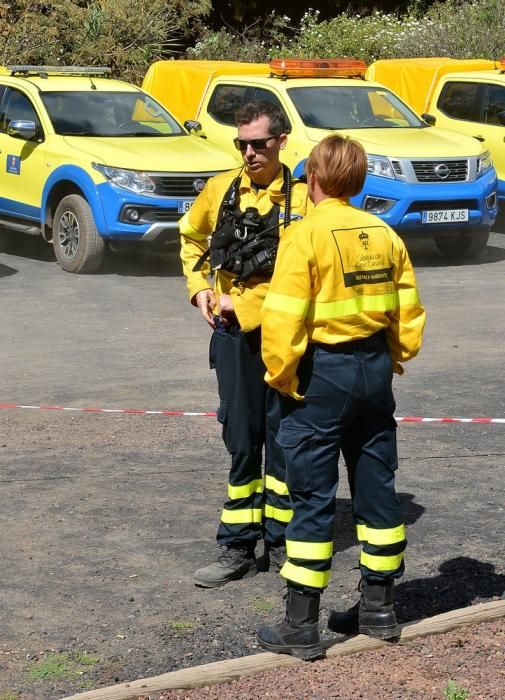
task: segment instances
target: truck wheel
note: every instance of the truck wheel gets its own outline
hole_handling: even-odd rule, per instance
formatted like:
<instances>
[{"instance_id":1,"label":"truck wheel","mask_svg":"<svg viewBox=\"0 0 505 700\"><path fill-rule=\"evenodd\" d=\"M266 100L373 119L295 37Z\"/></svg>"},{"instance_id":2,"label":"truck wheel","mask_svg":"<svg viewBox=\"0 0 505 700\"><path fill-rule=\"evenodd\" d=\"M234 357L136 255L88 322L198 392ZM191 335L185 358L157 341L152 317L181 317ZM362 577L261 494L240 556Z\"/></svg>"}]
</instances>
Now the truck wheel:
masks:
<instances>
[{"instance_id":1,"label":"truck wheel","mask_svg":"<svg viewBox=\"0 0 505 700\"><path fill-rule=\"evenodd\" d=\"M435 236L435 241L436 245L442 254L450 260L458 260L471 259L477 257L486 247L489 237L489 231L475 230L449 236Z\"/></svg>"},{"instance_id":2,"label":"truck wheel","mask_svg":"<svg viewBox=\"0 0 505 700\"><path fill-rule=\"evenodd\" d=\"M9 249L11 241L11 232L6 229L0 228L0 253L7 252Z\"/></svg>"},{"instance_id":3,"label":"truck wheel","mask_svg":"<svg viewBox=\"0 0 505 700\"><path fill-rule=\"evenodd\" d=\"M86 200L81 195L74 194L63 197L56 210L53 223L53 245L56 257L62 269L68 272L79 273L91 273L98 269L103 259L105 251L105 243L98 233L96 228L91 210Z\"/></svg>"}]
</instances>

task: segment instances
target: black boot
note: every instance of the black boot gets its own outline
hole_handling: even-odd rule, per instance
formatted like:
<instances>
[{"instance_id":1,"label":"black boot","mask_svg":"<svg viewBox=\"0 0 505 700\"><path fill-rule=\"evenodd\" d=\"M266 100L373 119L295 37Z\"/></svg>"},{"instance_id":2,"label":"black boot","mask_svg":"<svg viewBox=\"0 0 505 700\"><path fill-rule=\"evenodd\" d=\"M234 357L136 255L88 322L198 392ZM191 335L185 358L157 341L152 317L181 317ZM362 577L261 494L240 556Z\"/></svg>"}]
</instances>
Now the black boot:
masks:
<instances>
[{"instance_id":1,"label":"black boot","mask_svg":"<svg viewBox=\"0 0 505 700\"><path fill-rule=\"evenodd\" d=\"M321 643L318 627L320 597L320 593L304 594L292 588L288 588L286 612L285 618L277 624L270 626L264 626L259 629L256 636L259 643L264 649L272 652L289 654L301 659L309 660L324 656L324 652Z\"/></svg>"},{"instance_id":2,"label":"black boot","mask_svg":"<svg viewBox=\"0 0 505 700\"><path fill-rule=\"evenodd\" d=\"M346 612L340 613L333 611L330 615L328 622L329 629L335 632L343 634L354 634L361 633L375 638L386 639L391 639L399 636L400 632L394 610L394 580L390 579L383 584L372 584L362 579L361 586L361 601Z\"/></svg>"},{"instance_id":3,"label":"black boot","mask_svg":"<svg viewBox=\"0 0 505 700\"><path fill-rule=\"evenodd\" d=\"M336 633L347 635L359 634L359 610L360 604L359 602L344 612L332 611L330 614L327 625L330 630Z\"/></svg>"}]
</instances>

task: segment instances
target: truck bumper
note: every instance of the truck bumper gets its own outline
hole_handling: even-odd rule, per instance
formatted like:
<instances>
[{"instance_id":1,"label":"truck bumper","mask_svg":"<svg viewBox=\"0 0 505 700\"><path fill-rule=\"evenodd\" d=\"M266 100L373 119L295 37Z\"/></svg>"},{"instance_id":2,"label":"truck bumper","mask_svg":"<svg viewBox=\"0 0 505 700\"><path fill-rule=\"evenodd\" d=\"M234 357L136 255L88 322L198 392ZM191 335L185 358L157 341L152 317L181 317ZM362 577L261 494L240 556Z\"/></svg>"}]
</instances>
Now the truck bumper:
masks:
<instances>
[{"instance_id":1,"label":"truck bumper","mask_svg":"<svg viewBox=\"0 0 505 700\"><path fill-rule=\"evenodd\" d=\"M179 210L191 200L187 198L183 200L166 197L138 195L112 186L107 182L96 186L103 209L105 226L99 232L103 238L111 241L140 242L151 244L167 245L179 243L179 227L178 223L184 212Z\"/></svg>"},{"instance_id":2,"label":"truck bumper","mask_svg":"<svg viewBox=\"0 0 505 700\"><path fill-rule=\"evenodd\" d=\"M420 237L464 232L464 230L488 230L494 222L498 213L498 183L495 171L492 170L473 182L444 183L438 184L411 184L368 175L363 190L350 201L355 205L365 209L367 197L389 200L391 207L384 213L377 215L402 236ZM450 209L468 209L468 221L455 223L422 223L422 211L445 210Z\"/></svg>"}]
</instances>

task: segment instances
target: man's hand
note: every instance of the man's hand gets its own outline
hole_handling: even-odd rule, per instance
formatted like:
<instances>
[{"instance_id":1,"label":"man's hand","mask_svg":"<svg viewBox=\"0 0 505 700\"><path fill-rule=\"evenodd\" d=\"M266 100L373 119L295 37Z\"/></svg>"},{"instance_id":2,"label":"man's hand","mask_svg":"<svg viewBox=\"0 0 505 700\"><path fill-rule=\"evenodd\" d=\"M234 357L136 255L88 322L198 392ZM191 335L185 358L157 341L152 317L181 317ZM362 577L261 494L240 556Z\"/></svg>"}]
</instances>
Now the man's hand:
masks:
<instances>
[{"instance_id":1,"label":"man's hand","mask_svg":"<svg viewBox=\"0 0 505 700\"><path fill-rule=\"evenodd\" d=\"M236 317L231 296L226 294L224 294L219 296L219 314L222 321L226 324L236 322Z\"/></svg>"},{"instance_id":2,"label":"man's hand","mask_svg":"<svg viewBox=\"0 0 505 700\"><path fill-rule=\"evenodd\" d=\"M200 310L203 317L208 324L213 328L215 328L214 315L214 310L216 303L216 298L212 289L208 288L203 290L202 290L195 295L195 300L196 304Z\"/></svg>"}]
</instances>

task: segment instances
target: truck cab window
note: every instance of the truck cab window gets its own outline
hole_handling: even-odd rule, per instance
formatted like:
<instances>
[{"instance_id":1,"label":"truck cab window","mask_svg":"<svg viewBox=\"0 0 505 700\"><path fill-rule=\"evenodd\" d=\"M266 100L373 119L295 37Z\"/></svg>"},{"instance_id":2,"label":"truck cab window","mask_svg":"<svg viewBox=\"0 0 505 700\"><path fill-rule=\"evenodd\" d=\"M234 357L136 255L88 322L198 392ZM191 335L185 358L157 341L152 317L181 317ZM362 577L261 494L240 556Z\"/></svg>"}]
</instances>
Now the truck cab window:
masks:
<instances>
[{"instance_id":1,"label":"truck cab window","mask_svg":"<svg viewBox=\"0 0 505 700\"><path fill-rule=\"evenodd\" d=\"M483 121L488 124L499 126L503 127L503 123L498 119L498 114L505 111L505 87L497 85L490 85L487 90L483 106Z\"/></svg>"},{"instance_id":2,"label":"truck cab window","mask_svg":"<svg viewBox=\"0 0 505 700\"><path fill-rule=\"evenodd\" d=\"M253 89L247 86L235 85L218 85L215 90L208 105L208 112L217 122L230 126L235 126L235 114L240 107L251 99Z\"/></svg>"},{"instance_id":3,"label":"truck cab window","mask_svg":"<svg viewBox=\"0 0 505 700\"><path fill-rule=\"evenodd\" d=\"M481 84L468 82L449 82L443 89L437 104L438 109L443 113L452 118L467 121L480 121L480 113L478 109L479 98L481 94Z\"/></svg>"},{"instance_id":4,"label":"truck cab window","mask_svg":"<svg viewBox=\"0 0 505 700\"><path fill-rule=\"evenodd\" d=\"M20 120L33 121L38 129L40 129L40 122L36 112L30 100L22 93L16 90L9 89L3 101L0 117L0 130L5 132L8 126L11 121Z\"/></svg>"}]
</instances>

